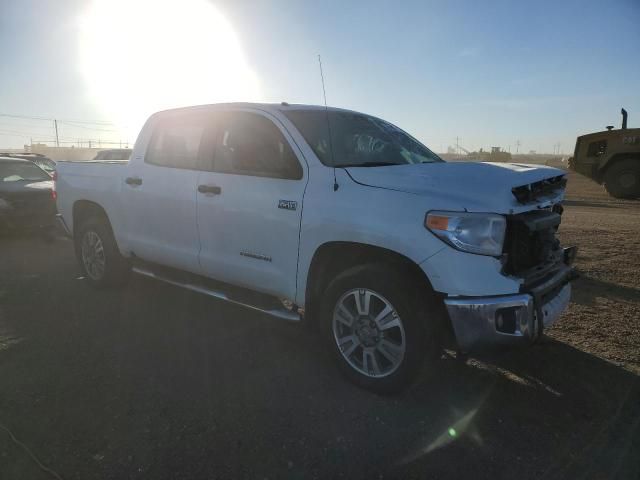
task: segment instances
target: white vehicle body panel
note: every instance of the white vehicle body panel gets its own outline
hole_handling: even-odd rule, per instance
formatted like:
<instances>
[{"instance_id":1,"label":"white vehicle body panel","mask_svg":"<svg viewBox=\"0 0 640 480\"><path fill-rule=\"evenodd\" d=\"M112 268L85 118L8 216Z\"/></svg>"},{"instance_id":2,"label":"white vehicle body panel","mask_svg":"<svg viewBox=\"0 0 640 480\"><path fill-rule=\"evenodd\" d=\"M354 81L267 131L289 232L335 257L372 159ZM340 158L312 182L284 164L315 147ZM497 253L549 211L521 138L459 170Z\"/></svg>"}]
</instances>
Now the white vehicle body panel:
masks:
<instances>
[{"instance_id":1,"label":"white vehicle body panel","mask_svg":"<svg viewBox=\"0 0 640 480\"><path fill-rule=\"evenodd\" d=\"M58 192L57 203L58 212L62 215L68 228L73 232L73 206L80 201L89 201L100 205L107 214L112 225L116 239L121 249L127 250L128 240L123 210L126 206L121 202L122 180L128 171L128 165L124 162L71 162L59 161L57 165L58 177L56 184L56 188Z\"/></svg>"},{"instance_id":2,"label":"white vehicle body panel","mask_svg":"<svg viewBox=\"0 0 640 480\"><path fill-rule=\"evenodd\" d=\"M154 167L143 162L157 113L148 121L140 134L129 163L125 165L60 163L58 169L58 206L68 226L73 230L73 204L81 199L101 205L107 214L123 255L135 254L149 260L292 300L304 307L309 270L314 256L322 246L334 242L350 242L380 247L404 256L421 267L436 290L451 296L503 295L518 292L521 280L502 275L500 261L496 258L466 253L453 249L424 228L425 214L432 210L463 211L510 214L546 207L562 200L562 194L527 205L518 204L510 188L564 174L560 169L513 164L439 163L368 168L337 168L335 173L338 189L334 190L334 169L324 166L281 110L288 106L239 104L195 107L204 110L248 110L266 113L283 132L303 166L304 178L296 181ZM220 185L222 194L209 197L196 192L199 184ZM298 202L296 211L277 208L280 199ZM143 177L142 186L132 188L124 183L126 177ZM267 257L270 261L242 255L242 251Z\"/></svg>"},{"instance_id":3,"label":"white vehicle body panel","mask_svg":"<svg viewBox=\"0 0 640 480\"><path fill-rule=\"evenodd\" d=\"M142 259L172 267L199 273L199 263L198 256L200 247L196 214L196 192L198 176L198 171L162 167L142 162L131 164L127 177L144 179L142 185L128 185L122 180L123 185L122 200L127 206L125 215L129 249Z\"/></svg>"},{"instance_id":4,"label":"white vehicle body panel","mask_svg":"<svg viewBox=\"0 0 640 480\"><path fill-rule=\"evenodd\" d=\"M305 190L308 180L306 161L290 135L278 120L268 113L258 109L234 109L234 111L250 112L269 118L277 127L291 146L303 170L302 179L284 179L205 171L199 173L198 184L219 187L221 194L208 195L201 193L197 195L197 218L201 247L199 258L202 272L206 276L232 284L253 289L282 298L294 299L296 295L298 260L299 236Z\"/></svg>"},{"instance_id":5,"label":"white vehicle body panel","mask_svg":"<svg viewBox=\"0 0 640 480\"><path fill-rule=\"evenodd\" d=\"M391 166L375 168L348 168L350 175L359 183L395 191L411 193L428 199L434 210L443 210L509 214L515 214L531 210L533 205L520 205L510 190L514 187L529 184L548 178L565 174L562 170L546 166L508 163L473 162L458 162L446 163L438 163ZM563 193L540 201L534 208L544 204L553 204L562 200Z\"/></svg>"}]
</instances>

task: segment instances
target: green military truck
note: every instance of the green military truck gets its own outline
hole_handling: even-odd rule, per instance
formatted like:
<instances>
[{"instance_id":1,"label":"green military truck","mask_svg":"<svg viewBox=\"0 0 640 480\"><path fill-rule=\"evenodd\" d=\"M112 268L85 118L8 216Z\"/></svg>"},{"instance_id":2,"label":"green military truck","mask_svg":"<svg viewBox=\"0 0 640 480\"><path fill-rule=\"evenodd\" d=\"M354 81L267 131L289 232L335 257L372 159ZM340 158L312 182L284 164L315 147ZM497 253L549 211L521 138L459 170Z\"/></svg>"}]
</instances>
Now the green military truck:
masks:
<instances>
[{"instance_id":1,"label":"green military truck","mask_svg":"<svg viewBox=\"0 0 640 480\"><path fill-rule=\"evenodd\" d=\"M604 185L610 195L617 198L640 198L640 128L627 128L627 121L628 116L626 110L622 108L622 129L616 129L612 126L606 126L608 130L579 136L577 139L573 158L569 160L570 168Z\"/></svg>"}]
</instances>

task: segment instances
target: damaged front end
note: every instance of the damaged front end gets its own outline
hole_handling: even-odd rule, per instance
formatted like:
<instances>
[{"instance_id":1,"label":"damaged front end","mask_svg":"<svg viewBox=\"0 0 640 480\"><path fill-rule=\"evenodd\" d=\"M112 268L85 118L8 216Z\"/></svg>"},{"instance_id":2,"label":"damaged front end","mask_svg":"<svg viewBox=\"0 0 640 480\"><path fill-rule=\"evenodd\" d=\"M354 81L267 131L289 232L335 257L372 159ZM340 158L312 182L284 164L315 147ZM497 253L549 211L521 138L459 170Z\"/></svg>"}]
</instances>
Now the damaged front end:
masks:
<instances>
[{"instance_id":1,"label":"damaged front end","mask_svg":"<svg viewBox=\"0 0 640 480\"><path fill-rule=\"evenodd\" d=\"M522 185L512 188L512 193L518 202L523 205L534 204L549 198L558 196L558 195L563 193L567 183L566 175L563 174L528 184Z\"/></svg>"},{"instance_id":2,"label":"damaged front end","mask_svg":"<svg viewBox=\"0 0 640 480\"><path fill-rule=\"evenodd\" d=\"M557 231L561 222L562 206L558 204L550 209L533 211L507 217L507 229L504 248L503 263L503 273L522 279L521 293L531 296L533 301L535 330L532 336L533 341L540 337L544 328L552 324L544 307L564 290L569 291L568 284L576 275L572 265L577 253L577 246L563 248L557 236Z\"/></svg>"},{"instance_id":3,"label":"damaged front end","mask_svg":"<svg viewBox=\"0 0 640 480\"><path fill-rule=\"evenodd\" d=\"M551 202L563 194L566 179L562 176L514 189L514 194L520 203L536 203L537 209L506 216L507 224L502 258L502 274L521 281L520 293L513 295L507 295L485 298L448 298L445 302L460 351L467 352L497 345L529 344L540 338L544 329L554 323L569 303L571 292L570 281L576 277L572 264L577 252L577 247L563 248L557 236L563 210L562 206Z\"/></svg>"}]
</instances>

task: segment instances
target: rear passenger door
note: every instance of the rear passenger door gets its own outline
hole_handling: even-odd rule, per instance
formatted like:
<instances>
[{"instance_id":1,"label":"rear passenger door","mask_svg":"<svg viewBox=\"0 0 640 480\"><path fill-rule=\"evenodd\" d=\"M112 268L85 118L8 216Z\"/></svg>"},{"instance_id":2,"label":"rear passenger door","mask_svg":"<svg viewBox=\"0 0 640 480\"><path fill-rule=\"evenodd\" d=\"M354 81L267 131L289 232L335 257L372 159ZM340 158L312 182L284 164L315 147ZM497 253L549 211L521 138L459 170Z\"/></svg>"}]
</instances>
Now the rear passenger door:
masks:
<instances>
[{"instance_id":1,"label":"rear passenger door","mask_svg":"<svg viewBox=\"0 0 640 480\"><path fill-rule=\"evenodd\" d=\"M186 111L166 114L157 120L144 158L133 163L123 186L125 213L127 220L127 229L130 236L130 248L135 255L145 260L199 274L200 267L198 257L200 246L197 227L196 208L197 182L202 159L212 157L212 151L206 151L208 144L205 140L212 125L210 117L201 113Z\"/></svg>"},{"instance_id":2,"label":"rear passenger door","mask_svg":"<svg viewBox=\"0 0 640 480\"><path fill-rule=\"evenodd\" d=\"M217 132L214 139L214 157L208 172L201 172L198 179L197 216L201 248L200 262L203 273L212 278L286 298L295 298L299 235L303 195L307 179L306 164L288 133L274 117L258 111L220 112L217 118Z\"/></svg>"}]
</instances>

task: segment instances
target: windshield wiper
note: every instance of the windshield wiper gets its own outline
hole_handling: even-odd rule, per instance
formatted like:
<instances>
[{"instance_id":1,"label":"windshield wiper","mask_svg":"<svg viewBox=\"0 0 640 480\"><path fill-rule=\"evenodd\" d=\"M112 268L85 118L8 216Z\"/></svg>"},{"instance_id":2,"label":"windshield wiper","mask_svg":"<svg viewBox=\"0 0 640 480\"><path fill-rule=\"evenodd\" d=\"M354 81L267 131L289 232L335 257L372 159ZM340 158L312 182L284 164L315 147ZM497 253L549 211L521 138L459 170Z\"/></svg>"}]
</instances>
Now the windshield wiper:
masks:
<instances>
[{"instance_id":1,"label":"windshield wiper","mask_svg":"<svg viewBox=\"0 0 640 480\"><path fill-rule=\"evenodd\" d=\"M402 163L386 162L361 162L363 163L340 164L336 165L336 168L359 167L377 167L384 166L403 165Z\"/></svg>"}]
</instances>

